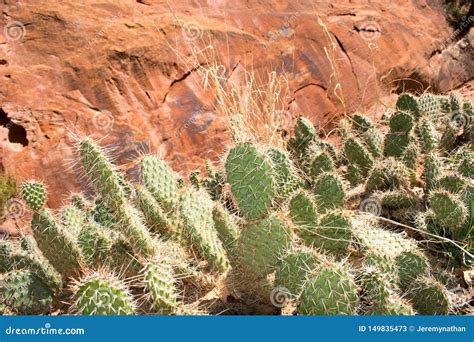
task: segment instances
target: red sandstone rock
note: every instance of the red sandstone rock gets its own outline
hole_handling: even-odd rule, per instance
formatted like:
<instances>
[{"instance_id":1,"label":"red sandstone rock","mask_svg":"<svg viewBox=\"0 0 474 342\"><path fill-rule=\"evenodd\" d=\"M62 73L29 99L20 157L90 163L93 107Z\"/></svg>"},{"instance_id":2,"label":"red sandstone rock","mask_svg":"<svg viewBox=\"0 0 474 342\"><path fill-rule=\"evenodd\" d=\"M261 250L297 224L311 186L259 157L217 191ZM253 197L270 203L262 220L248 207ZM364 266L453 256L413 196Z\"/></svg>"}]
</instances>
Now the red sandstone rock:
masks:
<instances>
[{"instance_id":1,"label":"red sandstone rock","mask_svg":"<svg viewBox=\"0 0 474 342\"><path fill-rule=\"evenodd\" d=\"M335 88L342 89L348 113L371 107L395 88L419 89L429 87L443 91L457 87L473 76L472 47L455 47L457 57L453 57L451 47L444 48L452 33L440 11L425 1L384 2L367 4L302 1L179 1L170 7L162 0L130 1L90 1L2 0L0 24L0 123L0 155L3 168L20 179L37 178L46 181L50 194L48 206L59 207L70 191L87 185L79 182L80 168L75 165L69 132L92 135L106 144L114 144L118 164L128 164L141 150L161 153L176 169L186 172L201 165L203 158L217 159L229 140L224 118L213 112L214 96L203 91L201 74L186 60L190 51L212 45L213 50L226 68L228 77L235 82L242 80L243 70L251 68L262 76L273 70L287 75L291 92L287 104L291 117L303 113L328 132L345 110L335 95ZM335 75L324 49L333 49L339 77ZM335 44L330 45L318 18L325 24ZM400 82L404 77L414 80ZM185 57L178 58L177 50Z\"/></svg>"}]
</instances>

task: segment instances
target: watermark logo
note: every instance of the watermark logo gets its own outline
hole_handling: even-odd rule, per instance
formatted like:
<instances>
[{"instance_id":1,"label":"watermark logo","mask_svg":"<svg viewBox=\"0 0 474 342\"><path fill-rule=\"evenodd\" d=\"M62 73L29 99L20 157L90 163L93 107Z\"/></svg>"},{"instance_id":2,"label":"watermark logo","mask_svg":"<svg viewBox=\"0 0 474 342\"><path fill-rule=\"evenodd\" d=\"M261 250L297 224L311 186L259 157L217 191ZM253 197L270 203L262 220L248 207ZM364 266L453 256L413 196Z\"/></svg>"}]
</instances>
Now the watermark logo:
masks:
<instances>
[{"instance_id":1,"label":"watermark logo","mask_svg":"<svg viewBox=\"0 0 474 342\"><path fill-rule=\"evenodd\" d=\"M111 129L115 121L113 115L108 111L101 111L96 113L95 112L93 119L93 124L96 129L101 130L107 130Z\"/></svg>"},{"instance_id":2,"label":"watermark logo","mask_svg":"<svg viewBox=\"0 0 474 342\"><path fill-rule=\"evenodd\" d=\"M291 300L292 296L288 289L282 286L278 286L272 290L270 296L270 301L272 305L278 308L282 308L286 306L290 300Z\"/></svg>"},{"instance_id":3,"label":"watermark logo","mask_svg":"<svg viewBox=\"0 0 474 342\"><path fill-rule=\"evenodd\" d=\"M9 41L17 41L21 40L25 37L26 33L26 31L25 27L22 22L16 21L10 21L12 22L8 22L4 28L4 34L8 42Z\"/></svg>"},{"instance_id":4,"label":"watermark logo","mask_svg":"<svg viewBox=\"0 0 474 342\"><path fill-rule=\"evenodd\" d=\"M202 38L203 34L203 30L201 25L195 21L187 22L183 20L179 19L175 19L174 22L178 24L181 28L183 36L187 41L193 41Z\"/></svg>"},{"instance_id":5,"label":"watermark logo","mask_svg":"<svg viewBox=\"0 0 474 342\"><path fill-rule=\"evenodd\" d=\"M4 211L6 218L13 219L17 219L23 216L25 212L25 205L21 200L14 198L10 198L12 199L7 200L4 207Z\"/></svg>"},{"instance_id":6,"label":"watermark logo","mask_svg":"<svg viewBox=\"0 0 474 342\"><path fill-rule=\"evenodd\" d=\"M376 197L370 197L361 201L359 208L360 212L368 213L375 216L380 216L382 212L382 206L380 200Z\"/></svg>"},{"instance_id":7,"label":"watermark logo","mask_svg":"<svg viewBox=\"0 0 474 342\"><path fill-rule=\"evenodd\" d=\"M207 130L214 120L216 114L206 106L198 106L190 117L186 120L182 126L178 129L177 134L178 138L182 134L183 130L187 130L191 133L199 133Z\"/></svg>"},{"instance_id":8,"label":"watermark logo","mask_svg":"<svg viewBox=\"0 0 474 342\"><path fill-rule=\"evenodd\" d=\"M380 38L381 33L381 29L379 24L377 22L373 21L365 21L359 25L359 33L362 38L367 42L372 43L376 41Z\"/></svg>"},{"instance_id":9,"label":"watermark logo","mask_svg":"<svg viewBox=\"0 0 474 342\"><path fill-rule=\"evenodd\" d=\"M457 111L453 111L449 124L450 127L455 130L458 131L464 130L468 128L470 124L470 118L468 114L463 112L459 110L455 110Z\"/></svg>"}]
</instances>

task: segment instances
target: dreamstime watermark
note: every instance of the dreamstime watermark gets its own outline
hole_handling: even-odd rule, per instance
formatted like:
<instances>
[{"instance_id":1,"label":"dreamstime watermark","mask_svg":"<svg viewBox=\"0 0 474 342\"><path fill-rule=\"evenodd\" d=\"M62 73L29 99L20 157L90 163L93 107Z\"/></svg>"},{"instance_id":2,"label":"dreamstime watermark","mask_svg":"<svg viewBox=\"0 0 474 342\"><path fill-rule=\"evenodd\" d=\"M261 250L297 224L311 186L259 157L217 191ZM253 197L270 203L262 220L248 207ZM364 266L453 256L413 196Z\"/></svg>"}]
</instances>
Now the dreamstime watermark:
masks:
<instances>
[{"instance_id":1,"label":"dreamstime watermark","mask_svg":"<svg viewBox=\"0 0 474 342\"><path fill-rule=\"evenodd\" d=\"M284 18L284 22L277 30L268 32L269 40L268 44L282 37L288 37L294 35L294 31L291 28L300 15L301 14L297 13L290 16L285 16Z\"/></svg>"},{"instance_id":2,"label":"dreamstime watermark","mask_svg":"<svg viewBox=\"0 0 474 342\"><path fill-rule=\"evenodd\" d=\"M280 286L276 286L271 292L270 297L270 301L272 305L278 308L282 308L286 306L289 303L293 296L286 287Z\"/></svg>"},{"instance_id":3,"label":"dreamstime watermark","mask_svg":"<svg viewBox=\"0 0 474 342\"><path fill-rule=\"evenodd\" d=\"M23 216L25 212L25 204L20 200L16 198L9 198L11 199L7 200L4 206L4 214L5 218L10 219L17 219Z\"/></svg>"},{"instance_id":4,"label":"dreamstime watermark","mask_svg":"<svg viewBox=\"0 0 474 342\"><path fill-rule=\"evenodd\" d=\"M53 328L50 323L45 323L44 327L34 328L18 328L10 326L5 329L5 334L8 335L85 335L85 328Z\"/></svg>"},{"instance_id":5,"label":"dreamstime watermark","mask_svg":"<svg viewBox=\"0 0 474 342\"><path fill-rule=\"evenodd\" d=\"M465 16L461 18L461 22L458 27L448 39L447 39L440 45L439 50L443 50L447 48L451 43L455 42L462 32L474 22L474 16L471 16L467 17Z\"/></svg>"},{"instance_id":6,"label":"dreamstime watermark","mask_svg":"<svg viewBox=\"0 0 474 342\"><path fill-rule=\"evenodd\" d=\"M187 130L192 133L199 133L205 131L213 122L215 117L215 113L206 106L205 105L201 105L196 107L191 117L187 119L181 127L177 130L176 135L178 137L182 134L183 130Z\"/></svg>"},{"instance_id":7,"label":"dreamstime watermark","mask_svg":"<svg viewBox=\"0 0 474 342\"><path fill-rule=\"evenodd\" d=\"M15 41L19 41L21 40L25 37L26 33L26 29L24 25L24 24L19 21L11 21L6 24L4 28L4 34L7 40L11 42Z\"/></svg>"},{"instance_id":8,"label":"dreamstime watermark","mask_svg":"<svg viewBox=\"0 0 474 342\"><path fill-rule=\"evenodd\" d=\"M466 113L460 110L456 110L452 112L452 113L449 125L453 130L459 131L468 129L471 124L471 120L470 116Z\"/></svg>"},{"instance_id":9,"label":"dreamstime watermark","mask_svg":"<svg viewBox=\"0 0 474 342\"><path fill-rule=\"evenodd\" d=\"M362 23L358 25L358 31L360 35L366 42L371 43L375 42L376 41L380 38L381 34L381 28L379 24L375 21L370 20L368 21L362 22Z\"/></svg>"},{"instance_id":10,"label":"dreamstime watermark","mask_svg":"<svg viewBox=\"0 0 474 342\"><path fill-rule=\"evenodd\" d=\"M111 129L114 124L115 120L113 115L109 111L103 110L105 111L96 112L93 117L93 124L96 129L101 130L107 130Z\"/></svg>"},{"instance_id":11,"label":"dreamstime watermark","mask_svg":"<svg viewBox=\"0 0 474 342\"><path fill-rule=\"evenodd\" d=\"M382 206L381 201L377 198L378 197L372 196L361 201L359 208L360 211L366 213L376 216L380 216L382 212Z\"/></svg>"},{"instance_id":12,"label":"dreamstime watermark","mask_svg":"<svg viewBox=\"0 0 474 342\"><path fill-rule=\"evenodd\" d=\"M199 39L201 39L203 35L203 30L202 25L194 21L187 22L181 19L174 19L174 23L178 24L181 29L184 38L188 41L193 41Z\"/></svg>"}]
</instances>

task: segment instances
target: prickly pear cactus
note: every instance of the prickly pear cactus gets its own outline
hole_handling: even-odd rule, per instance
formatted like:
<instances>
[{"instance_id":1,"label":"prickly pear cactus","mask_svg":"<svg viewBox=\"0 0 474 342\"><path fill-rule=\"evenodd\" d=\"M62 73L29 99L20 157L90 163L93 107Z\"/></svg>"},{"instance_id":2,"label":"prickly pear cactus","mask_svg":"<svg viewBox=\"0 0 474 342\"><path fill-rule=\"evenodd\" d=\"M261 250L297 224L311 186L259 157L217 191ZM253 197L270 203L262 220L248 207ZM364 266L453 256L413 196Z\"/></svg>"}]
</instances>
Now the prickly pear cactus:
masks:
<instances>
[{"instance_id":1,"label":"prickly pear cactus","mask_svg":"<svg viewBox=\"0 0 474 342\"><path fill-rule=\"evenodd\" d=\"M168 166L166 162L156 156L150 156L145 156L141 161L141 175L143 183L150 192L165 210L171 210L178 205L179 199L179 178L172 169Z\"/></svg>"},{"instance_id":2,"label":"prickly pear cactus","mask_svg":"<svg viewBox=\"0 0 474 342\"><path fill-rule=\"evenodd\" d=\"M130 291L124 283L116 278L117 277L104 271L89 273L76 281L72 287L73 297L73 310L79 314L84 315L133 315L136 311L136 306Z\"/></svg>"},{"instance_id":3,"label":"prickly pear cactus","mask_svg":"<svg viewBox=\"0 0 474 342\"><path fill-rule=\"evenodd\" d=\"M153 309L161 313L171 313L175 312L178 306L177 301L177 292L175 286L175 282L176 282L173 269L165 259L153 262L147 262L141 272L143 276L142 282L145 288L147 299L150 303Z\"/></svg>"},{"instance_id":4,"label":"prickly pear cactus","mask_svg":"<svg viewBox=\"0 0 474 342\"><path fill-rule=\"evenodd\" d=\"M450 309L450 302L445 287L434 279L429 277L420 277L413 283L409 292L408 293L409 298L413 305L413 307L419 314L426 315L447 315Z\"/></svg>"},{"instance_id":5,"label":"prickly pear cactus","mask_svg":"<svg viewBox=\"0 0 474 342\"><path fill-rule=\"evenodd\" d=\"M97 266L104 263L108 256L113 243L113 239L108 231L96 223L87 223L81 230L78 236L78 244L84 257L86 263L91 266Z\"/></svg>"},{"instance_id":6,"label":"prickly pear cactus","mask_svg":"<svg viewBox=\"0 0 474 342\"><path fill-rule=\"evenodd\" d=\"M303 239L304 242L310 245L314 242L315 229L318 222L318 215L315 202L310 194L306 190L301 190L291 198L289 204L290 218L295 225L298 236Z\"/></svg>"},{"instance_id":7,"label":"prickly pear cactus","mask_svg":"<svg viewBox=\"0 0 474 342\"><path fill-rule=\"evenodd\" d=\"M292 162L288 153L279 149L275 148L270 148L267 152L267 154L273 163L275 179L277 187L277 195L276 200L280 203L288 197L292 192L296 190L301 182L297 174L296 169Z\"/></svg>"},{"instance_id":8,"label":"prickly pear cactus","mask_svg":"<svg viewBox=\"0 0 474 342\"><path fill-rule=\"evenodd\" d=\"M439 191L435 191L430 194L429 200L430 208L434 214L434 219L437 224L445 227L450 230L454 230L462 225L463 222L467 219L468 211L461 199L457 195L441 190Z\"/></svg>"},{"instance_id":9,"label":"prickly pear cactus","mask_svg":"<svg viewBox=\"0 0 474 342\"><path fill-rule=\"evenodd\" d=\"M345 253L352 241L352 236L350 222L346 215L339 210L328 211L324 216L322 216L313 237L313 246L327 253L341 256Z\"/></svg>"},{"instance_id":10,"label":"prickly pear cactus","mask_svg":"<svg viewBox=\"0 0 474 342\"><path fill-rule=\"evenodd\" d=\"M56 270L64 277L68 277L76 274L80 271L81 266L84 261L83 257L78 245L73 236L66 231L60 226L50 210L44 209L39 212L34 214L32 224L33 234L38 245L44 255L51 263Z\"/></svg>"},{"instance_id":11,"label":"prickly pear cactus","mask_svg":"<svg viewBox=\"0 0 474 342\"><path fill-rule=\"evenodd\" d=\"M2 295L4 303L9 307L20 314L29 315L34 315L44 313L50 309L53 300L52 293L46 285L42 283L40 279L35 276L32 272L24 270L19 270L7 273L4 278L2 284Z\"/></svg>"},{"instance_id":12,"label":"prickly pear cactus","mask_svg":"<svg viewBox=\"0 0 474 342\"><path fill-rule=\"evenodd\" d=\"M332 209L343 208L345 200L345 191L344 186L342 181L336 174L328 173L324 173L315 181L313 193L314 193L316 202L319 210L323 211Z\"/></svg>"},{"instance_id":13,"label":"prickly pear cactus","mask_svg":"<svg viewBox=\"0 0 474 342\"><path fill-rule=\"evenodd\" d=\"M213 218L213 213L214 205L208 194L202 191L189 191L184 198L180 210L184 229L188 240L192 247L196 248L217 271L224 272L229 268L229 261L224 248L216 230Z\"/></svg>"},{"instance_id":14,"label":"prickly pear cactus","mask_svg":"<svg viewBox=\"0 0 474 342\"><path fill-rule=\"evenodd\" d=\"M39 182L35 181L30 181L24 183L21 188L21 193L23 198L32 211L38 211L42 209L45 203L46 199L46 190L43 184Z\"/></svg>"},{"instance_id":15,"label":"prickly pear cactus","mask_svg":"<svg viewBox=\"0 0 474 342\"><path fill-rule=\"evenodd\" d=\"M305 284L299 300L298 313L305 315L354 315L358 304L357 291L357 287L352 276L345 268L339 266L329 267L323 267L313 274Z\"/></svg>"},{"instance_id":16,"label":"prickly pear cactus","mask_svg":"<svg viewBox=\"0 0 474 342\"><path fill-rule=\"evenodd\" d=\"M214 208L212 213L215 227L217 231L219 237L222 242L225 249L230 257L234 254L235 246L240 234L240 229L238 226L237 218L233 215L228 212L222 205L216 204Z\"/></svg>"},{"instance_id":17,"label":"prickly pear cactus","mask_svg":"<svg viewBox=\"0 0 474 342\"><path fill-rule=\"evenodd\" d=\"M357 138L353 137L349 137L344 144L344 154L349 163L357 166L360 171L365 175L367 174L372 167L374 162L372 157L367 149Z\"/></svg>"},{"instance_id":18,"label":"prickly pear cactus","mask_svg":"<svg viewBox=\"0 0 474 342\"><path fill-rule=\"evenodd\" d=\"M230 185L233 196L242 214L249 220L260 219L268 215L274 204L274 198L278 192L277 183L274 173L273 164L271 160L263 153L259 151L257 147L250 144L239 144L230 150L225 163L225 168L227 176L227 181Z\"/></svg>"},{"instance_id":19,"label":"prickly pear cactus","mask_svg":"<svg viewBox=\"0 0 474 342\"><path fill-rule=\"evenodd\" d=\"M297 298L300 294L305 283L312 272L320 265L320 261L314 252L309 249L299 249L290 253L282 258L279 264L275 277L275 285L281 287L285 288L292 297Z\"/></svg>"},{"instance_id":20,"label":"prickly pear cactus","mask_svg":"<svg viewBox=\"0 0 474 342\"><path fill-rule=\"evenodd\" d=\"M257 278L262 277L275 270L281 257L284 255L291 245L292 238L290 229L284 221L274 216L271 216L263 220L247 224L243 229L239 239L237 247L238 259L238 268L244 272L244 276L248 276Z\"/></svg>"}]
</instances>

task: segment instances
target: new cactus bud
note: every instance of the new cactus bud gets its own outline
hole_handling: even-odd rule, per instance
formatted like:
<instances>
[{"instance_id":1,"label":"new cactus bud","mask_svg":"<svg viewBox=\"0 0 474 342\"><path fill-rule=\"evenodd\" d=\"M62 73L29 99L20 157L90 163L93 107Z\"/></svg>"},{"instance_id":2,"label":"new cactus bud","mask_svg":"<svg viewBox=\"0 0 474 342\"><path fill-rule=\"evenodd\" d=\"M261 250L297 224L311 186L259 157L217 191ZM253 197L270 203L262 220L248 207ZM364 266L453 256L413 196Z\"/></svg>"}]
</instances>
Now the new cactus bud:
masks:
<instances>
[{"instance_id":1,"label":"new cactus bud","mask_svg":"<svg viewBox=\"0 0 474 342\"><path fill-rule=\"evenodd\" d=\"M31 210L36 211L40 211L43 207L45 203L46 199L46 190L43 184L39 182L35 181L29 181L22 184L21 191L22 196L25 201Z\"/></svg>"}]
</instances>

